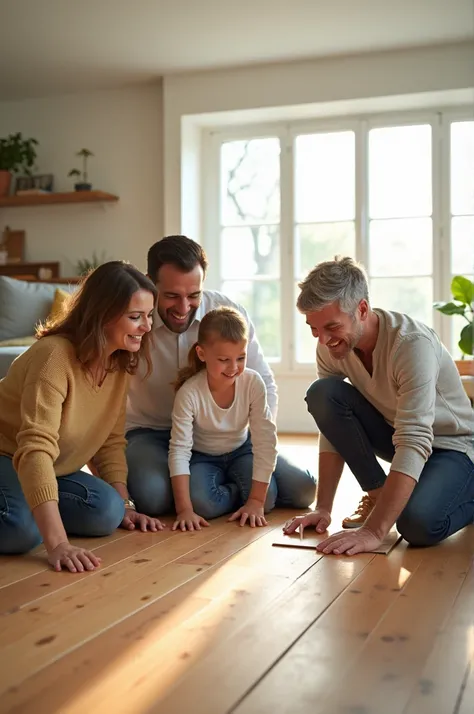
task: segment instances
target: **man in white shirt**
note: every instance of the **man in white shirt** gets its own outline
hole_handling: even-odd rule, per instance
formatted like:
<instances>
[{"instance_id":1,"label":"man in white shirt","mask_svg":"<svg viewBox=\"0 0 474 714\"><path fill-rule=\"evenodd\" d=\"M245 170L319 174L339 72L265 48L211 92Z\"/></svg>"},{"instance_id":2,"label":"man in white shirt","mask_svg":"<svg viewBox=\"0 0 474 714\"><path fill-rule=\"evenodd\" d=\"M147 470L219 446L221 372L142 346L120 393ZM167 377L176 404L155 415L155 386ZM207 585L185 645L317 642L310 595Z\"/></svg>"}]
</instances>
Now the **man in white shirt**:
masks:
<instances>
[{"instance_id":1,"label":"man in white shirt","mask_svg":"<svg viewBox=\"0 0 474 714\"><path fill-rule=\"evenodd\" d=\"M434 545L474 521L474 415L453 360L432 329L404 314L370 308L366 272L350 258L344 257L318 264L300 285L301 292L297 304L318 343L317 358L319 379L311 385L306 396L307 405L320 430L319 481L316 508L313 513L293 519L284 529L289 534L301 526L312 525L321 533L330 525L333 501L344 464L348 465L366 494L358 512L359 523L346 519L343 525L358 528L335 534L318 545L320 552L351 555L374 550L396 522L399 531L408 542L417 546ZM391 464L388 477L377 460L377 456Z\"/></svg>"},{"instance_id":2,"label":"man in white shirt","mask_svg":"<svg viewBox=\"0 0 474 714\"><path fill-rule=\"evenodd\" d=\"M156 515L173 511L173 499L168 464L168 454L174 393L173 383L179 369L187 364L189 350L196 341L200 320L210 310L222 305L234 307L243 314L249 325L249 338L247 352L247 366L260 374L266 386L268 404L275 422L277 411L277 389L272 372L263 355L253 325L244 309L219 292L202 290L208 264L205 253L201 246L185 236L169 236L155 243L148 252L147 274L157 286L159 295L152 331L152 373L146 377L146 366L142 365L138 373L131 378L127 410L126 427L128 444L126 453L129 470L128 485L131 496L140 512ZM279 455L272 479L276 486L276 506L306 508L315 500L316 481L310 473L297 467Z\"/></svg>"}]
</instances>

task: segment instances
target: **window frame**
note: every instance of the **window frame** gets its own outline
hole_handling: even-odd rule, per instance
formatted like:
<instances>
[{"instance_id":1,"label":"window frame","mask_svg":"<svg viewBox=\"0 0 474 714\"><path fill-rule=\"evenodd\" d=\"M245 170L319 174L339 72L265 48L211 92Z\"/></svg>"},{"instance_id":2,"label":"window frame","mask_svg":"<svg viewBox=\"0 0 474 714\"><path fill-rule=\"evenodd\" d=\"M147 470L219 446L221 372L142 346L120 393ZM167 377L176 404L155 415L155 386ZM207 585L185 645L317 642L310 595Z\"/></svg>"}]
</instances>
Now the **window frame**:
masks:
<instances>
[{"instance_id":1,"label":"window frame","mask_svg":"<svg viewBox=\"0 0 474 714\"><path fill-rule=\"evenodd\" d=\"M355 131L355 234L356 258L368 267L369 261L368 167L368 143L369 131L374 128L405 126L417 124L430 124L432 133L432 170L433 272L433 301L447 299L451 278L450 139L450 126L453 122L474 120L474 109L467 107L443 108L409 111L400 111L287 121L278 121L222 127L202 128L202 243L209 257L210 265L206 283L209 288L219 290L221 282L220 267L221 250L220 239L220 145L226 142L250 139L276 137L280 139L280 269L281 299L280 314L282 327L281 362L270 362L276 376L314 376L314 364L297 362L295 349L296 327L294 303L295 255L294 228L296 224L294 212L294 150L296 137L302 134L347 131ZM451 320L434 310L432 325L446 345L451 345Z\"/></svg>"}]
</instances>

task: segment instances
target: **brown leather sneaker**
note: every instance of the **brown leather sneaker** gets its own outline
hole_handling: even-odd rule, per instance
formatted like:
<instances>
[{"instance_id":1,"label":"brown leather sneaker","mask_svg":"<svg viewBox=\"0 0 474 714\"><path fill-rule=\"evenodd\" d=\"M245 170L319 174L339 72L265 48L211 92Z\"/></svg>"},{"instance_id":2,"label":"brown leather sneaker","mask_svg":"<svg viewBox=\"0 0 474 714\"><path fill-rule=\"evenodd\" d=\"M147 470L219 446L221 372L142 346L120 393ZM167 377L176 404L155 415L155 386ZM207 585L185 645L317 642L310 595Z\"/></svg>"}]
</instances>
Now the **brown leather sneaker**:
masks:
<instances>
[{"instance_id":1,"label":"brown leather sneaker","mask_svg":"<svg viewBox=\"0 0 474 714\"><path fill-rule=\"evenodd\" d=\"M365 494L360 501L358 507L353 514L343 519L342 524L342 528L357 528L363 526L369 516L375 505L375 502L369 495Z\"/></svg>"}]
</instances>

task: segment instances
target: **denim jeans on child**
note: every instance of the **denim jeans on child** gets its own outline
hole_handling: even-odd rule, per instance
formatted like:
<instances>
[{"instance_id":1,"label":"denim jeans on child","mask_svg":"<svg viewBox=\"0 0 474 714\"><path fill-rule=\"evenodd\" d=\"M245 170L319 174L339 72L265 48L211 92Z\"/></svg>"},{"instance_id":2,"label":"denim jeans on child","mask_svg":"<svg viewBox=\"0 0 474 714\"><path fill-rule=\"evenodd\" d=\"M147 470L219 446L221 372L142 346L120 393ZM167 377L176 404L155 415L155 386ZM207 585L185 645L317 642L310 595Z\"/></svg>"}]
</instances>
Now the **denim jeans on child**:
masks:
<instances>
[{"instance_id":1,"label":"denim jeans on child","mask_svg":"<svg viewBox=\"0 0 474 714\"><path fill-rule=\"evenodd\" d=\"M191 494L196 512L204 518L213 518L238 508L244 503L251 488L253 457L250 437L240 448L228 454L216 456L194 452L190 465L190 482ZM174 511L174 504L168 465L168 454L170 430L159 430L140 428L127 432L128 445L126 452L129 470L128 485L131 496L135 501L138 511L157 516ZM297 467L279 455L274 473L270 482L265 509L270 511L274 506L300 509L307 508L315 499L316 481L312 474Z\"/></svg>"}]
</instances>

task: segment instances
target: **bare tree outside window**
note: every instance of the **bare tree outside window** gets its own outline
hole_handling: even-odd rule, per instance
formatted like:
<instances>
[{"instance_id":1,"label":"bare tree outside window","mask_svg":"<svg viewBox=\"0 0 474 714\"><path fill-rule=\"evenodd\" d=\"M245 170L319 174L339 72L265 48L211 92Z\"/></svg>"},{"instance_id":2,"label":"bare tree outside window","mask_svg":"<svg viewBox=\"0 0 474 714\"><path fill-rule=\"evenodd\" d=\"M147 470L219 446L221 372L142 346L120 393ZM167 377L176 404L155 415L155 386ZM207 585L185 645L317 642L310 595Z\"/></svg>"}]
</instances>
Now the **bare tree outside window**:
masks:
<instances>
[{"instance_id":1,"label":"bare tree outside window","mask_svg":"<svg viewBox=\"0 0 474 714\"><path fill-rule=\"evenodd\" d=\"M222 145L221 154L221 271L223 291L246 308L255 326L259 340L267 358L277 360L281 358L280 301L280 143L276 137L229 142Z\"/></svg>"}]
</instances>

